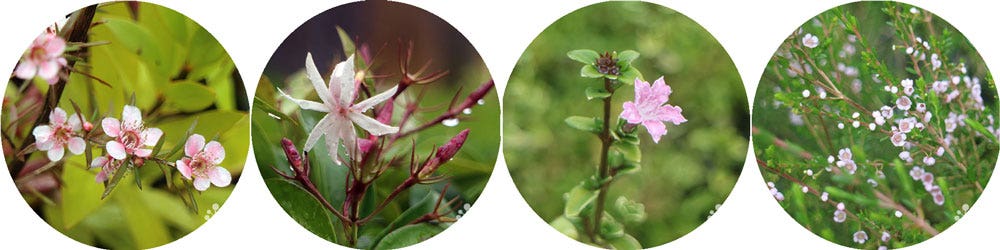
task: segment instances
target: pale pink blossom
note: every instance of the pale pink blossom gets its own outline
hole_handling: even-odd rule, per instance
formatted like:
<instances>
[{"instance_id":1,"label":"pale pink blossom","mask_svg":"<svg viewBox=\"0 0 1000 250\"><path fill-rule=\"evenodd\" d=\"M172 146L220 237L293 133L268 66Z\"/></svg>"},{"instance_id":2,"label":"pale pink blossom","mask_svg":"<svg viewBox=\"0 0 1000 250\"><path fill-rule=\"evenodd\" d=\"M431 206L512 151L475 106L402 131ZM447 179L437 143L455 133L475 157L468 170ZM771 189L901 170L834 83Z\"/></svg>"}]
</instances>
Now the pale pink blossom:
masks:
<instances>
[{"instance_id":1,"label":"pale pink blossom","mask_svg":"<svg viewBox=\"0 0 1000 250\"><path fill-rule=\"evenodd\" d=\"M155 128L148 128L144 126L142 119L142 113L136 106L126 105L123 108L121 120L110 117L102 119L102 126L105 134L113 138L112 140L108 141L105 147L107 153L116 159L121 160L130 155L142 158L146 158L150 156L152 152L151 147L156 145L163 134L162 130Z\"/></svg>"},{"instance_id":2,"label":"pale pink blossom","mask_svg":"<svg viewBox=\"0 0 1000 250\"><path fill-rule=\"evenodd\" d=\"M843 223L845 220L846 222L847 214L844 210L840 209L839 209L835 211L834 214L833 220L837 223Z\"/></svg>"},{"instance_id":3,"label":"pale pink blossom","mask_svg":"<svg viewBox=\"0 0 1000 250\"><path fill-rule=\"evenodd\" d=\"M903 111L909 110L912 104L912 101L906 96L900 96L896 101L896 107L901 110L905 110Z\"/></svg>"},{"instance_id":4,"label":"pale pink blossom","mask_svg":"<svg viewBox=\"0 0 1000 250\"><path fill-rule=\"evenodd\" d=\"M353 103L357 96L357 86L361 81L356 79L353 54L346 60L337 64L334 69L328 83L325 84L315 64L311 54L307 53L305 64L307 77L323 103L294 98L286 94L279 89L280 94L297 104L301 109L312 110L327 113L324 117L319 120L310 132L303 149L310 151L322 135L326 137L325 143L329 153L329 157L339 164L341 162L338 156L338 146L341 142L350 153L357 148L357 132L354 126L356 124L372 135L379 136L398 132L399 128L385 124L363 113L378 104L389 100L397 91L398 85L358 103Z\"/></svg>"},{"instance_id":5,"label":"pale pink blossom","mask_svg":"<svg viewBox=\"0 0 1000 250\"><path fill-rule=\"evenodd\" d=\"M62 159L67 148L73 155L78 155L84 152L86 144L80 133L85 122L82 119L78 113L67 119L67 114L63 109L56 107L49 115L49 125L41 125L34 128L32 132L36 141L36 149L43 151L47 151L47 156L50 161L58 161Z\"/></svg>"},{"instance_id":6,"label":"pale pink blossom","mask_svg":"<svg viewBox=\"0 0 1000 250\"><path fill-rule=\"evenodd\" d=\"M944 204L945 200L945 198L941 189L937 186L933 186L929 191L932 196L934 203L940 206Z\"/></svg>"},{"instance_id":7,"label":"pale pink blossom","mask_svg":"<svg viewBox=\"0 0 1000 250\"><path fill-rule=\"evenodd\" d=\"M107 181L110 176L115 172L123 165L124 161L117 160L109 155L103 155L98 157L94 158L90 164L91 167L97 167L101 168L95 179L97 183Z\"/></svg>"},{"instance_id":8,"label":"pale pink blossom","mask_svg":"<svg viewBox=\"0 0 1000 250\"><path fill-rule=\"evenodd\" d=\"M911 176L913 180L920 180L921 178L924 174L924 169L920 167L913 167L910 171L909 173Z\"/></svg>"},{"instance_id":9,"label":"pale pink blossom","mask_svg":"<svg viewBox=\"0 0 1000 250\"><path fill-rule=\"evenodd\" d=\"M664 122L669 122L678 125L687 121L681 113L682 109L679 107L667 104L672 90L665 82L663 77L659 77L652 85L637 78L634 80L635 94L635 100L623 102L623 112L619 115L631 124L642 124L653 139L654 143L658 143L659 139L668 132Z\"/></svg>"},{"instance_id":10,"label":"pale pink blossom","mask_svg":"<svg viewBox=\"0 0 1000 250\"><path fill-rule=\"evenodd\" d=\"M818 46L819 44L819 38L814 35L810 33L808 33L802 37L802 44L807 47L810 48L814 48Z\"/></svg>"},{"instance_id":11,"label":"pale pink blossom","mask_svg":"<svg viewBox=\"0 0 1000 250\"><path fill-rule=\"evenodd\" d=\"M51 30L48 30L37 37L33 42L31 46L24 54L14 73L19 79L29 80L37 76L45 80L50 84L55 84L58 80L58 76L59 70L67 65L67 61L62 55L66 47L66 43L64 39L60 37Z\"/></svg>"},{"instance_id":12,"label":"pale pink blossom","mask_svg":"<svg viewBox=\"0 0 1000 250\"><path fill-rule=\"evenodd\" d=\"M907 137L906 134L899 131L893 131L892 135L890 138L890 140L894 146L901 147L905 145Z\"/></svg>"},{"instance_id":13,"label":"pale pink blossom","mask_svg":"<svg viewBox=\"0 0 1000 250\"><path fill-rule=\"evenodd\" d=\"M898 127L900 131L900 132L907 133L911 132L914 127L916 126L917 122L916 118L912 117L908 117L908 118L901 119L897 121Z\"/></svg>"},{"instance_id":14,"label":"pale pink blossom","mask_svg":"<svg viewBox=\"0 0 1000 250\"><path fill-rule=\"evenodd\" d=\"M184 149L185 157L176 161L176 167L183 177L193 181L194 188L202 192L212 185L219 187L224 187L229 185L231 181L231 175L228 170L220 166L225 157L225 149L218 141L211 141L206 144L205 138L199 134L195 134L190 136L184 145Z\"/></svg>"},{"instance_id":15,"label":"pale pink blossom","mask_svg":"<svg viewBox=\"0 0 1000 250\"><path fill-rule=\"evenodd\" d=\"M854 242L861 244L863 244L868 240L868 236L866 232L864 231L858 231L853 234L853 238Z\"/></svg>"}]
</instances>

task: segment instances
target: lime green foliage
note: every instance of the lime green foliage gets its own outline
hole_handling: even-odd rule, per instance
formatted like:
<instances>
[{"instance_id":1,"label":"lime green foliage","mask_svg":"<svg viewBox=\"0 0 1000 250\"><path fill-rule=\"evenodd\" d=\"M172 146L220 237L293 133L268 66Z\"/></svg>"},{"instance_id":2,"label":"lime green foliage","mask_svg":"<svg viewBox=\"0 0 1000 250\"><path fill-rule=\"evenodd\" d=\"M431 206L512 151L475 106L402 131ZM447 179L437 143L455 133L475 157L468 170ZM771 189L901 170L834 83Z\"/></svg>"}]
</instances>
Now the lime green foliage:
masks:
<instances>
[{"instance_id":1,"label":"lime green foliage","mask_svg":"<svg viewBox=\"0 0 1000 250\"><path fill-rule=\"evenodd\" d=\"M631 248L656 246L681 237L705 221L716 204L722 203L735 183L747 152L748 110L740 78L728 55L709 33L687 17L659 5L637 2L607 2L593 5L573 12L555 22L539 35L521 57L511 76L505 95L504 153L513 178L520 192L539 216L568 236L586 242L587 233L577 230L574 225L581 222L563 215L588 210L587 202L596 192L579 185L597 186L598 180L590 180L598 166L600 143L595 136L571 128L599 133L602 128L601 109L603 98L612 98L612 131L622 125L616 123L624 101L633 99L632 80L618 79L626 87L618 88L613 96L604 89L603 80L587 74L598 53L616 50L620 62L630 60L636 74L641 71L645 77L663 76L673 90L669 103L682 107L689 121L681 126L668 125L669 132L657 145L644 133L614 133L622 143L613 144L608 159L611 165L623 165L620 174L641 170L641 174L621 175L610 188L605 211L620 224L624 222L624 236L606 242L609 247ZM618 225L608 224L601 230L614 235ZM628 197L633 203L623 201L619 207L615 200L621 196ZM630 158L643 164L623 164ZM638 203L646 213L638 214ZM635 146L641 139L647 143Z\"/></svg>"},{"instance_id":2,"label":"lime green foliage","mask_svg":"<svg viewBox=\"0 0 1000 250\"><path fill-rule=\"evenodd\" d=\"M163 129L162 144L154 154L169 160L179 159L182 154L164 155L171 149L184 144L187 132L195 121L199 121L192 131L221 142L227 156L221 165L233 175L233 184L224 188L214 187L199 193L173 167L149 160L134 171L121 171L109 185L118 184L103 197L106 185L94 181L99 168L89 169L88 158L104 155L104 145L91 144L88 155L67 156L63 161L38 177L18 175L15 179L27 202L55 229L82 243L98 247L130 249L156 247L180 238L196 229L216 212L229 195L243 168L249 144L249 124L245 95L237 85L242 84L231 59L218 42L198 24L177 12L154 4L115 2L99 5L87 36L92 45L85 48L87 52L74 54L79 60L74 69L107 82L108 86L80 73L70 73L57 105L71 114L78 112L71 102L75 102L86 119L94 125L95 133L102 133L99 120L104 117L119 117L123 106L133 101L142 110L145 126ZM18 145L29 136L37 112L21 114L23 106L20 102L39 97L35 91L47 92L51 86L34 81L22 91L8 87L5 98L18 105L4 105L3 113L5 133ZM31 186L50 174L59 179L58 188L46 194L33 192ZM44 152L36 152L27 156L28 165L45 160ZM12 152L4 150L8 165L14 160ZM16 120L14 115L26 116Z\"/></svg>"},{"instance_id":3,"label":"lime green foliage","mask_svg":"<svg viewBox=\"0 0 1000 250\"><path fill-rule=\"evenodd\" d=\"M997 93L991 75L974 47L949 24L932 13L909 5L891 2L859 2L840 6L820 14L804 24L785 40L768 65L761 79L754 105L754 145L765 181L771 182L780 204L797 222L820 237L845 246L874 249L878 247L901 248L925 241L955 224L981 194L994 170L997 153ZM855 172L837 165L846 149L857 168ZM914 118L923 125L906 132L900 132L904 119ZM841 223L833 220L838 203L843 203L848 216ZM804 45L802 38L811 33L820 41L814 49ZM905 133L908 146L896 145L891 135ZM894 112L880 124L877 119L883 106ZM853 234L864 230L870 239L864 243L855 241ZM896 101L905 97L913 103L912 107L900 108ZM881 240L884 230L888 235L888 242Z\"/></svg>"}]
</instances>

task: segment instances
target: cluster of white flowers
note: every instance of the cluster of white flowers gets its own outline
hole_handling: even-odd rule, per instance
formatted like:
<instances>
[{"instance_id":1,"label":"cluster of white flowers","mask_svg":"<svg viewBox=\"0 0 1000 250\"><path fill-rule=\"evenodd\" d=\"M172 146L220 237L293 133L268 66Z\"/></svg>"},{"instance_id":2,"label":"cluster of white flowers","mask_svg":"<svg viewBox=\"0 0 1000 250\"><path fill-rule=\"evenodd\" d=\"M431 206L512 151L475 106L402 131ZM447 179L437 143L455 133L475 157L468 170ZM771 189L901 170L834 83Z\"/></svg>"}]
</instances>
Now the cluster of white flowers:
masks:
<instances>
[{"instance_id":1,"label":"cluster of white flowers","mask_svg":"<svg viewBox=\"0 0 1000 250\"><path fill-rule=\"evenodd\" d=\"M835 209L833 220L838 223L842 223L846 220L847 216L844 203L843 204L842 202L837 204L836 211Z\"/></svg>"},{"instance_id":2,"label":"cluster of white flowers","mask_svg":"<svg viewBox=\"0 0 1000 250\"><path fill-rule=\"evenodd\" d=\"M838 156L838 160L836 161L836 165L848 173L853 175L857 170L858 166L853 159L853 155L850 148L844 148L839 150Z\"/></svg>"},{"instance_id":3,"label":"cluster of white flowers","mask_svg":"<svg viewBox=\"0 0 1000 250\"><path fill-rule=\"evenodd\" d=\"M914 181L919 181L923 184L924 188L932 197L935 204L940 205L944 205L944 196L942 191L939 186L934 184L935 179L933 174L927 171L923 167L916 166L911 169L909 173L911 177Z\"/></svg>"},{"instance_id":4,"label":"cluster of white flowers","mask_svg":"<svg viewBox=\"0 0 1000 250\"><path fill-rule=\"evenodd\" d=\"M773 182L767 182L767 186L769 187L769 191L774 198L778 201L783 201L784 199L784 195L778 190Z\"/></svg>"}]
</instances>

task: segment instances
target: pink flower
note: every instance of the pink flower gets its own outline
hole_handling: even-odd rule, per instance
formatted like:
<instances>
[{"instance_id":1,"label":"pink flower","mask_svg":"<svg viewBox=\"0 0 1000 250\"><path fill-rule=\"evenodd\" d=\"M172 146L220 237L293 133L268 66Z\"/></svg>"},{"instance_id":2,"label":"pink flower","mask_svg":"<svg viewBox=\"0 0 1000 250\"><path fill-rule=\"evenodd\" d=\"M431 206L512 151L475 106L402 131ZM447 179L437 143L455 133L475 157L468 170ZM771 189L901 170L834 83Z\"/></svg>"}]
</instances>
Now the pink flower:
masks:
<instances>
[{"instance_id":1,"label":"pink flower","mask_svg":"<svg viewBox=\"0 0 1000 250\"><path fill-rule=\"evenodd\" d=\"M176 161L176 166L181 175L189 180L193 179L194 188L200 191L204 191L213 184L218 187L224 187L229 185L231 181L231 175L227 169L219 166L225 157L225 149L218 141L211 141L206 144L203 136L199 134L194 134L189 137L184 146L185 157Z\"/></svg>"},{"instance_id":2,"label":"pink flower","mask_svg":"<svg viewBox=\"0 0 1000 250\"><path fill-rule=\"evenodd\" d=\"M353 124L356 124L372 135L379 136L399 132L399 127L390 126L364 114L364 112L372 108L377 104L387 101L397 92L397 86L355 104L357 83L361 81L355 79L354 59L353 55L346 60L336 65L328 84L324 84L324 81L316 67L311 54L307 54L305 65L307 76L323 103L294 98L278 90L284 97L294 102L303 109L327 113L315 126L310 133L304 146L304 150L310 151L322 135L326 135L326 144L330 157L339 164L340 160L338 156L338 143L343 143L346 149L357 149L357 133Z\"/></svg>"},{"instance_id":3,"label":"pink flower","mask_svg":"<svg viewBox=\"0 0 1000 250\"><path fill-rule=\"evenodd\" d=\"M59 70L63 67L67 65L67 61L62 55L66 47L66 43L64 39L60 37L51 30L48 30L37 37L33 42L31 46L24 54L20 63L16 68L14 73L16 77L26 80L30 80L36 76L43 78L50 84L57 83Z\"/></svg>"},{"instance_id":4,"label":"pink flower","mask_svg":"<svg viewBox=\"0 0 1000 250\"><path fill-rule=\"evenodd\" d=\"M653 139L657 144L661 136L666 134L667 132L664 122L672 122L675 126L687 121L681 114L682 108L666 104L672 91L670 87L665 84L663 77L659 77L652 85L637 78L634 83L635 89L635 101L628 101L623 104L623 111L619 116L626 119L628 123L635 124L642 124Z\"/></svg>"},{"instance_id":5,"label":"pink flower","mask_svg":"<svg viewBox=\"0 0 1000 250\"><path fill-rule=\"evenodd\" d=\"M864 231L858 231L853 234L853 239L856 243L863 244L868 240L868 236L866 232Z\"/></svg>"},{"instance_id":6,"label":"pink flower","mask_svg":"<svg viewBox=\"0 0 1000 250\"><path fill-rule=\"evenodd\" d=\"M84 152L87 143L81 138L79 133L82 128L83 120L78 114L72 116L73 119L67 119L67 114L63 109L56 107L49 115L49 125L41 125L33 129L32 133L35 137L37 150L46 151L49 161L58 161L62 159L65 153L64 149L69 149L71 154L78 155Z\"/></svg>"},{"instance_id":7,"label":"pink flower","mask_svg":"<svg viewBox=\"0 0 1000 250\"><path fill-rule=\"evenodd\" d=\"M137 107L129 105L125 105L122 112L122 121L110 117L102 119L102 126L105 133L114 139L107 142L106 146L106 150L109 155L119 160L125 159L129 155L134 155L141 158L149 157L152 153L152 149L147 147L155 146L163 134L162 130L155 128L146 128L141 119L142 113Z\"/></svg>"},{"instance_id":8,"label":"pink flower","mask_svg":"<svg viewBox=\"0 0 1000 250\"><path fill-rule=\"evenodd\" d=\"M802 37L802 44L807 47L810 48L814 48L818 46L819 44L819 38L814 35L810 33L808 33Z\"/></svg>"},{"instance_id":9,"label":"pink flower","mask_svg":"<svg viewBox=\"0 0 1000 250\"><path fill-rule=\"evenodd\" d=\"M110 176L122 166L123 162L115 159L109 155L105 155L93 159L90 165L92 167L100 167L101 171L97 174L96 178L96 182L103 182L107 180Z\"/></svg>"},{"instance_id":10,"label":"pink flower","mask_svg":"<svg viewBox=\"0 0 1000 250\"><path fill-rule=\"evenodd\" d=\"M844 210L840 209L839 209L834 212L834 216L833 218L836 223L842 223L846 220L847 216L847 214Z\"/></svg>"}]
</instances>

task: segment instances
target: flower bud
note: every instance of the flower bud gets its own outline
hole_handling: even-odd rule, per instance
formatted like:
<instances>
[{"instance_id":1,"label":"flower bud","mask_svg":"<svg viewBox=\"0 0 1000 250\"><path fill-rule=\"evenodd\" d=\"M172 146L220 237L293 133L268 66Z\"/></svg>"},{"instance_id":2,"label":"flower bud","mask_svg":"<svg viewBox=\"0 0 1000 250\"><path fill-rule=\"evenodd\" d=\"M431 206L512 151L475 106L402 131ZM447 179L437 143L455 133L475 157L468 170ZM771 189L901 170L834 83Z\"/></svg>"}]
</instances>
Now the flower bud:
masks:
<instances>
[{"instance_id":1,"label":"flower bud","mask_svg":"<svg viewBox=\"0 0 1000 250\"><path fill-rule=\"evenodd\" d=\"M88 132L92 130L93 128L93 124L89 122L84 122L83 125L83 129Z\"/></svg>"},{"instance_id":2,"label":"flower bud","mask_svg":"<svg viewBox=\"0 0 1000 250\"><path fill-rule=\"evenodd\" d=\"M451 159L463 145L468 136L469 130L465 129L436 150L435 155L426 162L425 162L418 175L422 178L429 176L443 164Z\"/></svg>"},{"instance_id":3,"label":"flower bud","mask_svg":"<svg viewBox=\"0 0 1000 250\"><path fill-rule=\"evenodd\" d=\"M282 147L285 153L287 159L293 170L298 174L305 174L306 170L302 163L302 159L298 151L295 147L294 143L290 140L284 137L281 141Z\"/></svg>"}]
</instances>

